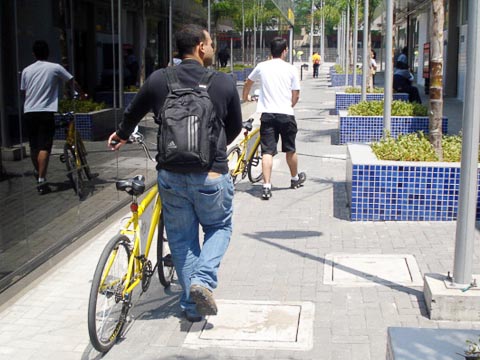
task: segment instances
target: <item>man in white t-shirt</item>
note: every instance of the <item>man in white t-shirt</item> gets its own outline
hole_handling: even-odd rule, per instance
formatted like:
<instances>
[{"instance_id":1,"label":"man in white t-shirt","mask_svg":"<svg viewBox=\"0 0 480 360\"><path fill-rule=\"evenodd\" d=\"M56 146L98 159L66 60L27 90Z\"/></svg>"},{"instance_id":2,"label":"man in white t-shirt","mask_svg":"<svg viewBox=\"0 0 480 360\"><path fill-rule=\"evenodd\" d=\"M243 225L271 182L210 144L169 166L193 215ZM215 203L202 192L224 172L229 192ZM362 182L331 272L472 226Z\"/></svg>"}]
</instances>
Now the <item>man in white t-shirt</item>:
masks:
<instances>
[{"instance_id":1,"label":"man in white t-shirt","mask_svg":"<svg viewBox=\"0 0 480 360\"><path fill-rule=\"evenodd\" d=\"M277 154L277 145L280 136L282 140L282 152L286 152L286 158L291 174L291 188L295 189L303 185L307 175L303 172L298 173L298 161L295 144L297 129L293 108L299 100L300 86L297 69L285 61L287 53L287 43L285 39L278 37L272 40L271 45L272 59L258 64L248 77L243 90L243 100L248 102L250 89L256 80L260 81L260 93L256 112L262 113L260 132L262 156L262 168L264 181L262 195L262 199L267 200L272 196L271 189L271 176L273 161L273 156Z\"/></svg>"},{"instance_id":2,"label":"man in white t-shirt","mask_svg":"<svg viewBox=\"0 0 480 360\"><path fill-rule=\"evenodd\" d=\"M52 147L55 130L54 113L58 111L58 101L59 93L63 81L73 85L73 76L60 65L46 61L49 55L49 51L48 44L44 41L39 40L34 43L32 50L37 61L27 67L22 71L20 88L24 96L24 116L26 123L30 146L30 154L34 166L37 179L37 190L41 196L51 191L46 179L49 157Z\"/></svg>"}]
</instances>

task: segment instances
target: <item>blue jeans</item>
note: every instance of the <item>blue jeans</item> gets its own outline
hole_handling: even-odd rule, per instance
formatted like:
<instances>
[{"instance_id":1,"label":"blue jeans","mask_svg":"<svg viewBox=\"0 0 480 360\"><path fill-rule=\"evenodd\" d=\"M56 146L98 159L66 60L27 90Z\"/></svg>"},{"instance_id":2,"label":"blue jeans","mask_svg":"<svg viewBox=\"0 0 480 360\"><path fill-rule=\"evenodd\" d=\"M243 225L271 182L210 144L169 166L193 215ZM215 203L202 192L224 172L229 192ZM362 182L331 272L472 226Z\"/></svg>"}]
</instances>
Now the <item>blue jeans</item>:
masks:
<instances>
[{"instance_id":1,"label":"blue jeans","mask_svg":"<svg viewBox=\"0 0 480 360\"><path fill-rule=\"evenodd\" d=\"M201 285L211 290L217 288L217 271L228 246L232 231L233 198L234 190L232 181L229 174L211 176L206 173L196 173L182 174L161 170L158 173L158 187L162 202L165 228L173 260L183 292L180 302L182 309L191 311L195 309L195 304L189 300L189 293L190 285L194 284ZM199 225L201 225L204 232L203 246L201 248L199 237Z\"/></svg>"}]
</instances>

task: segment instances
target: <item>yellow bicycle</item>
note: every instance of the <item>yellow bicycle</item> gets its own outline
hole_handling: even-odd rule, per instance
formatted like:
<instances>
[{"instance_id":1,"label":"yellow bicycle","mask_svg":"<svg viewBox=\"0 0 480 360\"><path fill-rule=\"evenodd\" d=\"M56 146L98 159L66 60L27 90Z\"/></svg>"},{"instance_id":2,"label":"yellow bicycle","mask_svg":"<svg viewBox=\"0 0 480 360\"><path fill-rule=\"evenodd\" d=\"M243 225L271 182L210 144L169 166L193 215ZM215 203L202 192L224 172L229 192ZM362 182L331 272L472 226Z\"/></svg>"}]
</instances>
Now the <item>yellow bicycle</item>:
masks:
<instances>
[{"instance_id":1,"label":"yellow bicycle","mask_svg":"<svg viewBox=\"0 0 480 360\"><path fill-rule=\"evenodd\" d=\"M97 265L92 282L88 308L88 328L90 340L94 348L100 352L105 353L112 347L121 334L124 326L127 321L127 315L133 304L132 297L135 288L141 284L141 295L147 290L157 267L159 279L163 287L168 287L173 279L175 271L164 230L161 201L156 184L138 204L138 198L145 192L145 184L143 175L138 175L132 179L117 181L116 186L117 190L127 192L132 198L130 206L131 216L122 227L118 234L111 239L104 248ZM148 149L143 141L143 136L137 132L129 138L131 142L136 142L142 146L147 156L153 161ZM156 234L157 243L156 266L151 265L156 261L149 254Z\"/></svg>"},{"instance_id":2,"label":"yellow bicycle","mask_svg":"<svg viewBox=\"0 0 480 360\"><path fill-rule=\"evenodd\" d=\"M242 178L243 180L247 175L251 183L255 183L262 180L263 176L262 172L261 161L260 132L260 128L253 129L253 123L254 119L250 117L247 121L243 122L244 133L244 137L241 142L228 150L227 155L229 170L234 184L237 184Z\"/></svg>"}]
</instances>

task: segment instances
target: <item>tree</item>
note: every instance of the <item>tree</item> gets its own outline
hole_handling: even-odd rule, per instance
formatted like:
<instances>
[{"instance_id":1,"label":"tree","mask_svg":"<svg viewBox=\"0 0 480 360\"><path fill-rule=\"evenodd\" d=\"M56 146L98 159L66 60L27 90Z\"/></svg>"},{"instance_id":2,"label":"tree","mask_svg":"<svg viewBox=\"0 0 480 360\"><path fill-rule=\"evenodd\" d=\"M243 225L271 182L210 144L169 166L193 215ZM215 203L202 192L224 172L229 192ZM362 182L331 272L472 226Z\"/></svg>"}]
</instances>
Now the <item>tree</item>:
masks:
<instances>
[{"instance_id":1,"label":"tree","mask_svg":"<svg viewBox=\"0 0 480 360\"><path fill-rule=\"evenodd\" d=\"M439 160L443 160L442 139L443 94L443 39L444 17L444 0L432 0L433 18L430 41L431 45L430 74L430 93L429 138L431 143L434 148Z\"/></svg>"}]
</instances>

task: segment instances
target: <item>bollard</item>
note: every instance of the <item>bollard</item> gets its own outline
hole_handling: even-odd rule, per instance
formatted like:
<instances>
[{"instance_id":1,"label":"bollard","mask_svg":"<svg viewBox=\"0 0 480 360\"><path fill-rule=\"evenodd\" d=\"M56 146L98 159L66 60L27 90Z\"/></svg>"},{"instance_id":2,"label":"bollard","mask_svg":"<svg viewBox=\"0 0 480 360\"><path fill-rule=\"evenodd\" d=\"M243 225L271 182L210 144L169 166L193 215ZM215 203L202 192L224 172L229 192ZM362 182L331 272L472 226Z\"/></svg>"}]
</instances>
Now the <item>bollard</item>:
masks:
<instances>
[{"instance_id":1,"label":"bollard","mask_svg":"<svg viewBox=\"0 0 480 360\"><path fill-rule=\"evenodd\" d=\"M301 67L301 75L300 80L303 80L303 69L305 68L306 71L308 71L308 64L302 64Z\"/></svg>"}]
</instances>

